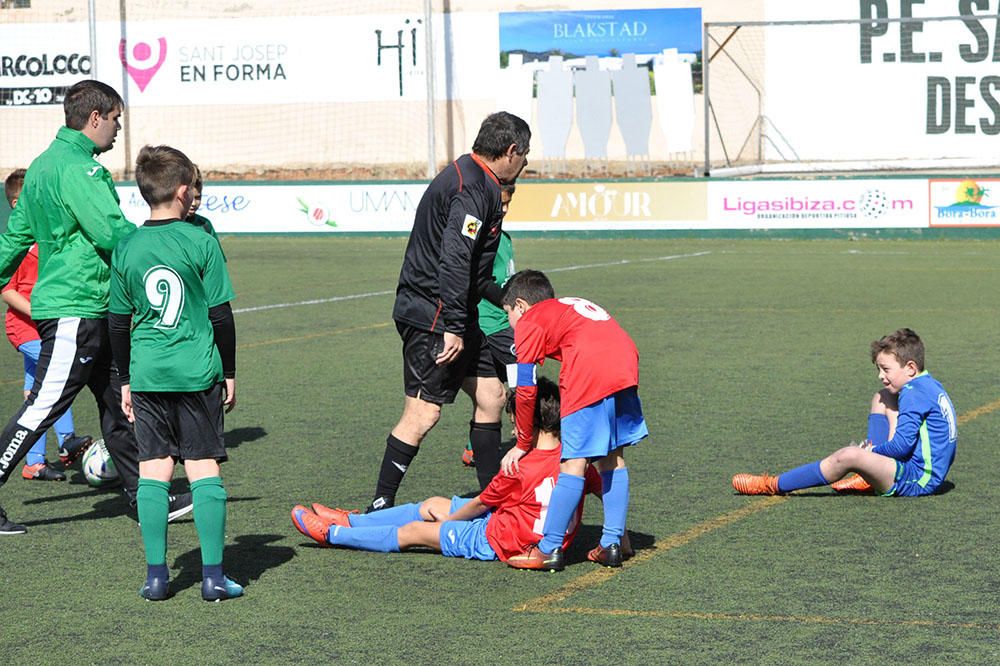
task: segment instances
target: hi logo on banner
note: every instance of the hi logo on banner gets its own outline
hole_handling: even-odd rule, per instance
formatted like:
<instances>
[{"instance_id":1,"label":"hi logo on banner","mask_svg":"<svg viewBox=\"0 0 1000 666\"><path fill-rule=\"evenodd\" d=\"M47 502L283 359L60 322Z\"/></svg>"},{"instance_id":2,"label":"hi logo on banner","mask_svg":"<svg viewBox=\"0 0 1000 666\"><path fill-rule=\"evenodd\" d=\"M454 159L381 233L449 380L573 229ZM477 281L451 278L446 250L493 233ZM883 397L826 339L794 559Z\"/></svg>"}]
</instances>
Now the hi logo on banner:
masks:
<instances>
[{"instance_id":1,"label":"hi logo on banner","mask_svg":"<svg viewBox=\"0 0 1000 666\"><path fill-rule=\"evenodd\" d=\"M167 51L166 39L161 37L157 39L158 53L154 64L153 50L150 44L145 42L140 42L134 45L129 54L125 38L121 40L119 46L119 53L120 61L139 88L140 92L144 91L165 60Z\"/></svg>"}]
</instances>

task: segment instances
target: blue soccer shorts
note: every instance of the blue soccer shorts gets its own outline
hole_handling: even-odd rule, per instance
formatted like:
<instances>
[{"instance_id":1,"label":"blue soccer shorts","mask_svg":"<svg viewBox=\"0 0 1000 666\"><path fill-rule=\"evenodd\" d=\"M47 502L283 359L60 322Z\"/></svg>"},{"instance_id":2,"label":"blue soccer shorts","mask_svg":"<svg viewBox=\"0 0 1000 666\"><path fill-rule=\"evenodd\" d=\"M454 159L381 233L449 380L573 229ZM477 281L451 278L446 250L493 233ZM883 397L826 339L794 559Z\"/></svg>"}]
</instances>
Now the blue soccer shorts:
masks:
<instances>
[{"instance_id":1,"label":"blue soccer shorts","mask_svg":"<svg viewBox=\"0 0 1000 666\"><path fill-rule=\"evenodd\" d=\"M586 458L598 460L617 448L636 444L649 434L642 412L641 404L636 387L630 387L563 417L561 421L562 459Z\"/></svg>"},{"instance_id":2,"label":"blue soccer shorts","mask_svg":"<svg viewBox=\"0 0 1000 666\"><path fill-rule=\"evenodd\" d=\"M450 557L462 557L466 559L488 561L496 560L497 556L486 537L486 526L492 515L492 511L484 515L469 521L447 521L442 523L439 534L442 555ZM462 498L455 496L451 502L450 513L454 513L459 508L471 500L467 498Z\"/></svg>"},{"instance_id":3,"label":"blue soccer shorts","mask_svg":"<svg viewBox=\"0 0 1000 666\"><path fill-rule=\"evenodd\" d=\"M908 465L896 460L896 468L895 481L892 487L883 494L886 496L913 497L933 494L938 486L929 479L925 486L921 486L919 482L924 476L924 470L914 465Z\"/></svg>"}]
</instances>

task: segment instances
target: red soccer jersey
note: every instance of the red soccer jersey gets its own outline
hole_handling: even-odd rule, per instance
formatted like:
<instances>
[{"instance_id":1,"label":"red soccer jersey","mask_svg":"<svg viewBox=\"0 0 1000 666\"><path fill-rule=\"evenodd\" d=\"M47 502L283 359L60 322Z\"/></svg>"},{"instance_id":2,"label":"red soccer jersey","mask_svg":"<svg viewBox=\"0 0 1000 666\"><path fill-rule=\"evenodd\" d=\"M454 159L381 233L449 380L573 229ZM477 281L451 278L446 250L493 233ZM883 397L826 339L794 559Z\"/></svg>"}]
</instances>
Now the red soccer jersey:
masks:
<instances>
[{"instance_id":1,"label":"red soccer jersey","mask_svg":"<svg viewBox=\"0 0 1000 666\"><path fill-rule=\"evenodd\" d=\"M511 476L501 473L497 474L480 496L480 500L486 505L493 508L494 512L486 527L486 537L501 561L505 562L512 556L523 552L530 546L540 542L550 498L560 471L560 448L549 450L532 450L519 461L519 472ZM601 494L601 477L591 465L586 470L584 493ZM575 536L578 527L583 504L581 499L562 544L564 549L568 547Z\"/></svg>"},{"instance_id":2,"label":"red soccer jersey","mask_svg":"<svg viewBox=\"0 0 1000 666\"><path fill-rule=\"evenodd\" d=\"M6 286L3 291L13 290L30 301L30 296L38 277L38 248L36 243L30 247L28 252ZM5 319L5 326L8 339L16 349L26 342L39 339L39 335L33 321L29 316L8 308Z\"/></svg>"},{"instance_id":3,"label":"red soccer jersey","mask_svg":"<svg viewBox=\"0 0 1000 666\"><path fill-rule=\"evenodd\" d=\"M561 398L561 416L566 416L626 388L638 385L638 351L632 339L604 309L585 299L567 297L544 300L530 307L517 323L515 331L515 347L518 364L542 363L546 357L560 361L559 385ZM522 449L530 448L530 435L534 430L534 418L536 390L534 386L521 386L519 380L517 389L516 420L519 434L517 446Z\"/></svg>"}]
</instances>

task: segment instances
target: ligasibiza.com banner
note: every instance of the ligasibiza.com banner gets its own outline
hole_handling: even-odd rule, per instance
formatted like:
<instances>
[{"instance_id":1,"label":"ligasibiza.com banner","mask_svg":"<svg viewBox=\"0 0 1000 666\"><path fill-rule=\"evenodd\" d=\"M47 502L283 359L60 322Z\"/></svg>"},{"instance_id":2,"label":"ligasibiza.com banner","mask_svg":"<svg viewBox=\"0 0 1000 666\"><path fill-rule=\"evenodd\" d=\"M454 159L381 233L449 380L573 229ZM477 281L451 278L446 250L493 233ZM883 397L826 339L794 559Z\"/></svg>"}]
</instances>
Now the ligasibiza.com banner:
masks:
<instances>
[{"instance_id":1,"label":"ligasibiza.com banner","mask_svg":"<svg viewBox=\"0 0 1000 666\"><path fill-rule=\"evenodd\" d=\"M728 229L819 229L842 228L914 228L927 226L928 198L926 178L908 179L754 180L747 181L731 180L710 181L708 188L708 220L711 228Z\"/></svg>"}]
</instances>

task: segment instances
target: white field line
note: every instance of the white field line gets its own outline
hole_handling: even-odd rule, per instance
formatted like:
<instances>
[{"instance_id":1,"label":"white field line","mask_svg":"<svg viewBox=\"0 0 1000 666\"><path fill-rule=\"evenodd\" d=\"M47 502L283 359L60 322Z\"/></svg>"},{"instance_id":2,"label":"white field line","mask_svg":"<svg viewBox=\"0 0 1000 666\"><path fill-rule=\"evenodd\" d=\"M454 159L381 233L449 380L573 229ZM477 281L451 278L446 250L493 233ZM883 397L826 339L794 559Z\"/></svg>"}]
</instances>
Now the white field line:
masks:
<instances>
[{"instance_id":1,"label":"white field line","mask_svg":"<svg viewBox=\"0 0 1000 666\"><path fill-rule=\"evenodd\" d=\"M386 291L370 292L350 295L300 301L296 302L281 303L234 309L234 314L255 312L276 309L309 305L321 304L344 301L361 299L376 296L388 295L395 293L395 290L384 290Z\"/></svg>"},{"instance_id":2,"label":"white field line","mask_svg":"<svg viewBox=\"0 0 1000 666\"><path fill-rule=\"evenodd\" d=\"M676 255L671 255L658 257L639 259L626 259L615 261L591 264L579 265L544 270L545 273L560 272L623 265L638 263L664 261L710 255L711 251L704 251L695 253Z\"/></svg>"},{"instance_id":3,"label":"white field line","mask_svg":"<svg viewBox=\"0 0 1000 666\"><path fill-rule=\"evenodd\" d=\"M295 302L280 303L233 309L234 314L249 313L277 309L363 299L364 298L394 294L395 290L388 290L317 299L313 299ZM704 252L639 259L625 259L616 261L582 265L577 265L551 269L544 271L549 273L570 271L657 261L667 261L677 259L695 257L711 254L708 250Z\"/></svg>"}]
</instances>

